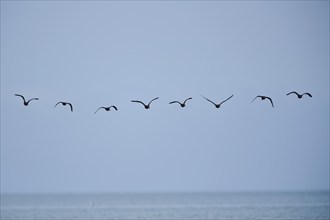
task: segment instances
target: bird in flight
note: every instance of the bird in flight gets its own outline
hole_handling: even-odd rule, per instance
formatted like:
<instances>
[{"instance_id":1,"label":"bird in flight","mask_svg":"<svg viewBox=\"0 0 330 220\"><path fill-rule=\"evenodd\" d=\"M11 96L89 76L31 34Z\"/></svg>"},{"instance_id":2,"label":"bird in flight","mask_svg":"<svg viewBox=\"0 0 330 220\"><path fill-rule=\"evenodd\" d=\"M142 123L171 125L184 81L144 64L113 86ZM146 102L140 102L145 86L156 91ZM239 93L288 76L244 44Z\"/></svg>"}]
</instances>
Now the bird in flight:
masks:
<instances>
[{"instance_id":1,"label":"bird in flight","mask_svg":"<svg viewBox=\"0 0 330 220\"><path fill-rule=\"evenodd\" d=\"M223 101L218 104L214 103L214 102L207 98L202 95L202 97L213 104L216 108L220 108L221 105L225 102L232 98L234 95L231 95L230 97Z\"/></svg>"},{"instance_id":2,"label":"bird in flight","mask_svg":"<svg viewBox=\"0 0 330 220\"><path fill-rule=\"evenodd\" d=\"M150 104L155 100L159 99L159 97L155 97L157 98L152 99L147 105L141 101L137 100L131 100L131 102L140 103L146 108L144 109L149 109L150 108Z\"/></svg>"},{"instance_id":3,"label":"bird in flight","mask_svg":"<svg viewBox=\"0 0 330 220\"><path fill-rule=\"evenodd\" d=\"M302 94L298 94L297 92L293 91L289 93L286 95L295 94L296 94L299 99L300 99L305 95L309 95L307 96L311 97L313 96L311 94L307 92Z\"/></svg>"},{"instance_id":4,"label":"bird in flight","mask_svg":"<svg viewBox=\"0 0 330 220\"><path fill-rule=\"evenodd\" d=\"M263 100L268 99L271 103L272 107L274 108L273 102L271 98L270 97L258 95L258 96L255 97L251 102L251 103L257 98L261 98L261 100Z\"/></svg>"},{"instance_id":5,"label":"bird in flight","mask_svg":"<svg viewBox=\"0 0 330 220\"><path fill-rule=\"evenodd\" d=\"M39 98L32 98L27 101L26 100L24 96L19 94L15 94L15 96L18 96L22 98L23 100L23 104L26 106L28 106L29 102L33 100L39 100Z\"/></svg>"},{"instance_id":6,"label":"bird in flight","mask_svg":"<svg viewBox=\"0 0 330 220\"><path fill-rule=\"evenodd\" d=\"M178 101L173 101L168 104L171 104L176 103L180 104L180 105L182 108L186 106L185 104L187 101L192 99L192 97L189 97L191 98L186 98L188 99L184 100L184 102L182 103Z\"/></svg>"},{"instance_id":7,"label":"bird in flight","mask_svg":"<svg viewBox=\"0 0 330 220\"><path fill-rule=\"evenodd\" d=\"M73 107L71 103L65 102L59 101L61 102L59 102L53 107L55 108L58 104L62 104L64 106L69 105L72 113L73 111Z\"/></svg>"},{"instance_id":8,"label":"bird in flight","mask_svg":"<svg viewBox=\"0 0 330 220\"><path fill-rule=\"evenodd\" d=\"M95 114L98 110L103 109L106 111L110 111L111 108L114 108L117 112L118 110L116 106L110 106L108 107L102 107L98 108L95 112Z\"/></svg>"}]
</instances>

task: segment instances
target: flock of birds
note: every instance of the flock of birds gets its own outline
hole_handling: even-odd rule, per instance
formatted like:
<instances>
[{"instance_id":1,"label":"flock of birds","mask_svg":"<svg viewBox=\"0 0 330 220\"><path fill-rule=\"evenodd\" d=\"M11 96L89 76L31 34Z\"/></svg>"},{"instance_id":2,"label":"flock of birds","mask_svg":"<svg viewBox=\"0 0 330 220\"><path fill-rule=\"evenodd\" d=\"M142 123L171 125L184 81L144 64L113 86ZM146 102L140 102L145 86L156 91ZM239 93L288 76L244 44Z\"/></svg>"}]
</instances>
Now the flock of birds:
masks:
<instances>
[{"instance_id":1,"label":"flock of birds","mask_svg":"<svg viewBox=\"0 0 330 220\"><path fill-rule=\"evenodd\" d=\"M203 98L214 105L216 108L220 108L221 105L233 97L235 95L232 95L223 101L219 103L218 104L207 98L202 95ZM152 102L160 98L158 97L157 97L153 99L147 104L143 102L138 100L131 100L131 102L135 103L139 103L143 105L145 109L149 109ZM259 98L262 100L268 100L274 109L274 105L272 100L269 96L258 95L250 102L252 103L255 99ZM302 94L300 94L294 91L293 91L286 94L287 96L293 94L294 94L300 99L305 95L312 97L311 93L306 92ZM26 100L24 96L19 94L15 94L15 96L22 97L24 106L28 106L31 101L35 100L39 100L39 98L32 98L27 101ZM169 104L173 104L178 103L183 109L186 105L187 101L192 99L192 97L189 97L182 102L178 101L173 101L169 102ZM106 107L102 106L98 108L95 112L95 115L100 109L104 109L105 111L109 111L113 108L114 110L118 111L118 108L116 106L112 105L113 106ZM54 108L60 104L63 106L69 105L71 112L73 112L73 107L72 103L60 101L55 104Z\"/></svg>"}]
</instances>

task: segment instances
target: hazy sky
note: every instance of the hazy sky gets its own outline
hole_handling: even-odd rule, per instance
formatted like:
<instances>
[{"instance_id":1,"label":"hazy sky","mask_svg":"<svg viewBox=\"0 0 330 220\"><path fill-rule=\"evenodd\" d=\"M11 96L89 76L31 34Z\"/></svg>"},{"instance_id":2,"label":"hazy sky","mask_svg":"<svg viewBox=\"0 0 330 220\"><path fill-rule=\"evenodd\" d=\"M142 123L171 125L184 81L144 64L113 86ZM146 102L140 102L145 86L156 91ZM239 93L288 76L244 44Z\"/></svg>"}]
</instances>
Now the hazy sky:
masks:
<instances>
[{"instance_id":1,"label":"hazy sky","mask_svg":"<svg viewBox=\"0 0 330 220\"><path fill-rule=\"evenodd\" d=\"M329 190L329 1L156 1L69 1L1 1L1 192L92 192L165 191L290 190ZM201 94L219 103L233 94L235 96L218 109L201 97ZM155 97L159 97L148 110L129 100L138 99L146 102ZM305 97L301 99L285 94L293 90L312 93L313 98ZM16 92L29 98L38 97L40 101L32 101L28 107L23 106L21 98L14 96ZM266 101L256 100L250 103L256 95L266 95L273 98L275 109ZM182 100L192 96L185 109L168 103L174 100ZM68 101L74 105L74 112L63 106L52 107L59 101ZM94 114L97 107L116 105L119 111L100 111Z\"/></svg>"}]
</instances>

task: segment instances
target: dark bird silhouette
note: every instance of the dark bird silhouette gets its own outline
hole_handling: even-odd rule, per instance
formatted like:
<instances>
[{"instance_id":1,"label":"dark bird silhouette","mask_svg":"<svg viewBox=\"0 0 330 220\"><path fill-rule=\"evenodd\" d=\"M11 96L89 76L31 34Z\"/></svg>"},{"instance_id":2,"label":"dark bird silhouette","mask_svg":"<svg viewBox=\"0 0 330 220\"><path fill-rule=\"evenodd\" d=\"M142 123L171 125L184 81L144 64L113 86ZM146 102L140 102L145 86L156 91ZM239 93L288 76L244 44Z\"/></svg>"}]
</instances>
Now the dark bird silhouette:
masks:
<instances>
[{"instance_id":1,"label":"dark bird silhouette","mask_svg":"<svg viewBox=\"0 0 330 220\"><path fill-rule=\"evenodd\" d=\"M159 97L155 97L157 98L152 99L147 105L141 101L137 100L131 100L131 102L140 103L143 105L144 105L145 109L149 109L150 108L150 104L155 100L159 99Z\"/></svg>"},{"instance_id":2,"label":"dark bird silhouette","mask_svg":"<svg viewBox=\"0 0 330 220\"><path fill-rule=\"evenodd\" d=\"M207 98L202 95L202 97L213 104L216 108L220 108L221 105L225 102L232 98L234 95L231 95L230 97L223 101L218 104L214 103L214 102Z\"/></svg>"},{"instance_id":3,"label":"dark bird silhouette","mask_svg":"<svg viewBox=\"0 0 330 220\"><path fill-rule=\"evenodd\" d=\"M64 106L69 105L71 110L71 112L73 112L73 108L72 104L67 102L61 102L63 101L59 102L53 107L55 108L58 104L62 104Z\"/></svg>"},{"instance_id":4,"label":"dark bird silhouette","mask_svg":"<svg viewBox=\"0 0 330 220\"><path fill-rule=\"evenodd\" d=\"M184 102L182 103L178 101L173 101L168 104L171 104L176 103L180 104L180 105L182 108L186 106L185 104L187 101L192 99L192 97L189 97L191 98L186 98L188 99L184 100Z\"/></svg>"},{"instance_id":5,"label":"dark bird silhouette","mask_svg":"<svg viewBox=\"0 0 330 220\"><path fill-rule=\"evenodd\" d=\"M95 114L98 110L103 109L106 111L110 111L111 108L114 108L117 112L118 110L116 106L110 106L108 107L102 107L98 108L95 112Z\"/></svg>"},{"instance_id":6,"label":"dark bird silhouette","mask_svg":"<svg viewBox=\"0 0 330 220\"><path fill-rule=\"evenodd\" d=\"M25 97L19 94L15 94L15 96L18 96L22 98L23 100L23 104L26 106L28 106L29 102L33 100L39 100L39 98L32 98L27 101L25 100L27 99L23 98Z\"/></svg>"},{"instance_id":7,"label":"dark bird silhouette","mask_svg":"<svg viewBox=\"0 0 330 220\"><path fill-rule=\"evenodd\" d=\"M271 98L270 97L258 95L258 96L255 97L251 102L251 103L257 98L261 98L261 100L263 100L268 99L271 103L272 107L274 108L273 102Z\"/></svg>"},{"instance_id":8,"label":"dark bird silhouette","mask_svg":"<svg viewBox=\"0 0 330 220\"><path fill-rule=\"evenodd\" d=\"M293 91L289 93L286 95L295 94L296 94L299 99L300 99L305 95L309 95L307 96L312 97L312 95L311 94L306 92L307 93L299 94L297 92Z\"/></svg>"}]
</instances>

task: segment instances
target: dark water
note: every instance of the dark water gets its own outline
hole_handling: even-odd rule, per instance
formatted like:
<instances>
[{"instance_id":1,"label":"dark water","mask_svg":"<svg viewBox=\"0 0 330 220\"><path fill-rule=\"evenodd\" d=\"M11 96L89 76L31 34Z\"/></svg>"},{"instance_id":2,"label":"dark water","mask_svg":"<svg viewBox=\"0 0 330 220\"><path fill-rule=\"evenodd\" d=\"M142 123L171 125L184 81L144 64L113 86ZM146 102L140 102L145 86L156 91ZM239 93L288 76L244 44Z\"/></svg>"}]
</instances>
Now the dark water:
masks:
<instances>
[{"instance_id":1,"label":"dark water","mask_svg":"<svg viewBox=\"0 0 330 220\"><path fill-rule=\"evenodd\" d=\"M142 193L120 194L51 194L1 195L1 219L43 219L47 220L54 219L133 219L282 219L330 219L329 191L324 192L301 192L235 193Z\"/></svg>"}]
</instances>

